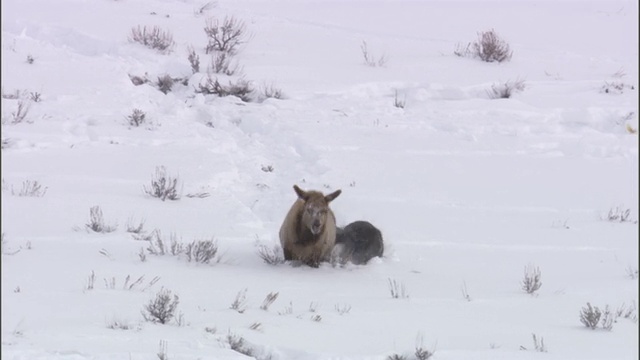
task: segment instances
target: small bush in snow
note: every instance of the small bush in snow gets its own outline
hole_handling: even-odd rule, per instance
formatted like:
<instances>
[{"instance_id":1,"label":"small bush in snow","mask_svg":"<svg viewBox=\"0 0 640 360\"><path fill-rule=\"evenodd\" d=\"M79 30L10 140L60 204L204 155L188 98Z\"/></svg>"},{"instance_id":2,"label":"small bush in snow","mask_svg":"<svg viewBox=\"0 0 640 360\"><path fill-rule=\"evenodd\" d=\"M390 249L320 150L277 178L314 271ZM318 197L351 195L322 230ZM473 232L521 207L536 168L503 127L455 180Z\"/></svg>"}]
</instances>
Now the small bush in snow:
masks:
<instances>
[{"instance_id":1,"label":"small bush in snow","mask_svg":"<svg viewBox=\"0 0 640 360\"><path fill-rule=\"evenodd\" d=\"M261 92L262 96L266 99L270 98L279 99L283 99L285 96L282 90L276 87L272 84L264 84L261 89L262 90Z\"/></svg>"},{"instance_id":2,"label":"small bush in snow","mask_svg":"<svg viewBox=\"0 0 640 360\"><path fill-rule=\"evenodd\" d=\"M86 228L92 231L99 233L109 233L114 231L117 229L117 225L107 225L104 220L103 213L99 206L94 206L90 208L90 220L86 225L85 223Z\"/></svg>"},{"instance_id":3,"label":"small bush in snow","mask_svg":"<svg viewBox=\"0 0 640 360\"><path fill-rule=\"evenodd\" d=\"M630 218L630 209L624 209L617 207L615 208L611 208L608 213L606 217L606 220L613 222L627 222L631 221Z\"/></svg>"},{"instance_id":4,"label":"small bush in snow","mask_svg":"<svg viewBox=\"0 0 640 360\"><path fill-rule=\"evenodd\" d=\"M194 48L190 46L188 49L188 60L191 66L192 72L194 74L198 73L200 70L200 62L199 55L195 52Z\"/></svg>"},{"instance_id":5,"label":"small bush in snow","mask_svg":"<svg viewBox=\"0 0 640 360\"><path fill-rule=\"evenodd\" d=\"M227 336L227 341L231 349L237 352L249 357L253 357L254 350L249 346L247 346L243 337L239 335L229 332Z\"/></svg>"},{"instance_id":6,"label":"small bush in snow","mask_svg":"<svg viewBox=\"0 0 640 360\"><path fill-rule=\"evenodd\" d=\"M633 85L631 85L624 83L620 81L615 81L609 82L607 81L601 88L601 92L609 94L620 94L624 93L625 90L633 90L635 89Z\"/></svg>"},{"instance_id":7,"label":"small bush in snow","mask_svg":"<svg viewBox=\"0 0 640 360\"><path fill-rule=\"evenodd\" d=\"M273 303L278 298L279 294L278 292L272 292L268 294L267 295L259 309L261 309L265 311L268 311L268 309Z\"/></svg>"},{"instance_id":8,"label":"small bush in snow","mask_svg":"<svg viewBox=\"0 0 640 360\"><path fill-rule=\"evenodd\" d=\"M490 99L507 99L511 97L514 93L523 91L525 87L525 84L523 80L518 80L514 81L508 81L504 83L494 84L491 86L491 90L486 91Z\"/></svg>"},{"instance_id":9,"label":"small bush in snow","mask_svg":"<svg viewBox=\"0 0 640 360\"><path fill-rule=\"evenodd\" d=\"M627 275L629 278L633 280L638 279L639 273L638 268L634 268L630 266L629 265L626 269Z\"/></svg>"},{"instance_id":10,"label":"small bush in snow","mask_svg":"<svg viewBox=\"0 0 640 360\"><path fill-rule=\"evenodd\" d=\"M24 122L29 112L31 103L29 101L19 100L18 99L17 108L15 111L11 112L12 124L16 124Z\"/></svg>"},{"instance_id":11,"label":"small bush in snow","mask_svg":"<svg viewBox=\"0 0 640 360\"><path fill-rule=\"evenodd\" d=\"M29 100L33 102L37 103L43 100L40 93L38 92L30 92L29 95Z\"/></svg>"},{"instance_id":12,"label":"small bush in snow","mask_svg":"<svg viewBox=\"0 0 640 360\"><path fill-rule=\"evenodd\" d=\"M241 67L237 63L233 61L231 54L227 52L215 51L212 56L210 66L210 71L217 74L222 74L226 75L231 76L241 73Z\"/></svg>"},{"instance_id":13,"label":"small bush in snow","mask_svg":"<svg viewBox=\"0 0 640 360\"><path fill-rule=\"evenodd\" d=\"M145 305L142 311L143 318L147 321L155 323L166 324L173 318L177 307L179 303L179 299L178 295L173 295L171 291L163 288L156 295L147 305Z\"/></svg>"},{"instance_id":14,"label":"small bush in snow","mask_svg":"<svg viewBox=\"0 0 640 360\"><path fill-rule=\"evenodd\" d=\"M33 56L29 54L28 56L27 54L26 63L29 64L33 64L35 60Z\"/></svg>"},{"instance_id":15,"label":"small bush in snow","mask_svg":"<svg viewBox=\"0 0 640 360\"><path fill-rule=\"evenodd\" d=\"M145 220L143 219L137 224L138 225L134 224L134 220L130 217L127 221L126 226L126 230L128 233L137 234L144 234L144 226Z\"/></svg>"},{"instance_id":16,"label":"small bush in snow","mask_svg":"<svg viewBox=\"0 0 640 360\"><path fill-rule=\"evenodd\" d=\"M249 327L249 329L257 331L262 331L262 323L258 322L254 322L256 323L252 323Z\"/></svg>"},{"instance_id":17,"label":"small bush in snow","mask_svg":"<svg viewBox=\"0 0 640 360\"><path fill-rule=\"evenodd\" d=\"M197 16L201 16L217 5L217 2L213 1L211 1L204 4L194 11L194 14Z\"/></svg>"},{"instance_id":18,"label":"small bush in snow","mask_svg":"<svg viewBox=\"0 0 640 360\"><path fill-rule=\"evenodd\" d=\"M145 73L145 77L134 75L129 74L129 77L131 81L135 86L139 86L150 82Z\"/></svg>"},{"instance_id":19,"label":"small bush in snow","mask_svg":"<svg viewBox=\"0 0 640 360\"><path fill-rule=\"evenodd\" d=\"M616 318L623 318L628 319L635 323L636 323L638 319L637 320L636 307L635 302L632 302L630 306L626 307L624 303L616 310L616 315L615 313Z\"/></svg>"},{"instance_id":20,"label":"small bush in snow","mask_svg":"<svg viewBox=\"0 0 640 360\"><path fill-rule=\"evenodd\" d=\"M473 54L477 57L486 62L501 62L510 60L512 56L512 52L509 45L499 37L495 30L492 29L487 31L481 32L478 35L478 40L472 44L473 50Z\"/></svg>"},{"instance_id":21,"label":"small bush in snow","mask_svg":"<svg viewBox=\"0 0 640 360\"><path fill-rule=\"evenodd\" d=\"M143 111L139 109L135 108L130 115L126 116L128 121L131 126L137 127L144 123L146 118L146 113Z\"/></svg>"},{"instance_id":22,"label":"small bush in snow","mask_svg":"<svg viewBox=\"0 0 640 360\"><path fill-rule=\"evenodd\" d=\"M132 28L131 33L129 37L129 41L139 43L145 46L159 51L165 53L169 53L175 44L172 33L163 30L156 26L150 28L137 26L137 27Z\"/></svg>"},{"instance_id":23,"label":"small bush in snow","mask_svg":"<svg viewBox=\"0 0 640 360\"><path fill-rule=\"evenodd\" d=\"M179 200L181 196L179 194L177 188L178 178L174 178L168 175L164 166L157 166L154 175L151 180L151 184L150 188L143 186L144 192L153 197L160 198L163 202L167 199L172 200Z\"/></svg>"},{"instance_id":24,"label":"small bush in snow","mask_svg":"<svg viewBox=\"0 0 640 360\"><path fill-rule=\"evenodd\" d=\"M414 353L416 360L427 360L432 357L435 352L436 351L432 351L425 348L423 338L421 334L419 334L416 340L416 344Z\"/></svg>"},{"instance_id":25,"label":"small bush in snow","mask_svg":"<svg viewBox=\"0 0 640 360\"><path fill-rule=\"evenodd\" d=\"M604 310L600 310L597 306L593 306L588 302L586 307L583 307L580 313L580 321L584 326L592 329L596 329L599 323L603 329L610 330L612 329L614 318L614 316L611 312L608 305L606 306Z\"/></svg>"},{"instance_id":26,"label":"small bush in snow","mask_svg":"<svg viewBox=\"0 0 640 360\"><path fill-rule=\"evenodd\" d=\"M385 66L388 60L386 55L382 55L376 58L370 51L368 48L366 41L362 41L361 46L361 52L364 59L365 64L372 67L380 67Z\"/></svg>"},{"instance_id":27,"label":"small bush in snow","mask_svg":"<svg viewBox=\"0 0 640 360\"><path fill-rule=\"evenodd\" d=\"M246 294L247 290L246 288L238 292L235 298L230 307L231 309L235 310L239 313L241 314L245 312L246 310Z\"/></svg>"},{"instance_id":28,"label":"small bush in snow","mask_svg":"<svg viewBox=\"0 0 640 360\"><path fill-rule=\"evenodd\" d=\"M165 75L159 76L156 85L161 92L165 94L169 93L170 92L172 88L174 83L174 80L170 75L166 74Z\"/></svg>"},{"instance_id":29,"label":"small bush in snow","mask_svg":"<svg viewBox=\"0 0 640 360\"><path fill-rule=\"evenodd\" d=\"M222 23L217 19L209 19L204 30L208 38L208 43L206 47L206 54L210 53L214 51L225 52L232 54L236 52L239 45L243 44L246 40L246 27L245 22L234 17L226 17Z\"/></svg>"},{"instance_id":30,"label":"small bush in snow","mask_svg":"<svg viewBox=\"0 0 640 360\"><path fill-rule=\"evenodd\" d=\"M261 244L258 248L258 254L262 260L266 263L270 265L275 265L284 264L285 260L282 254L282 250L279 245L274 245L273 247L269 247Z\"/></svg>"},{"instance_id":31,"label":"small bush in snow","mask_svg":"<svg viewBox=\"0 0 640 360\"><path fill-rule=\"evenodd\" d=\"M228 85L221 85L217 78L212 78L211 76L207 76L207 80L203 83L199 83L199 89L196 90L197 93L201 93L207 95L211 94L219 97L236 96L245 102L249 102L253 100L253 89L251 86L250 82L243 79L240 79L235 82L230 81Z\"/></svg>"},{"instance_id":32,"label":"small bush in snow","mask_svg":"<svg viewBox=\"0 0 640 360\"><path fill-rule=\"evenodd\" d=\"M386 360L408 360L408 357L405 355L397 354L394 354L387 356Z\"/></svg>"},{"instance_id":33,"label":"small bush in snow","mask_svg":"<svg viewBox=\"0 0 640 360\"><path fill-rule=\"evenodd\" d=\"M544 343L544 339L541 337L540 336L539 340L535 334L532 334L534 346L535 351L540 352L547 352L547 350Z\"/></svg>"},{"instance_id":34,"label":"small bush in snow","mask_svg":"<svg viewBox=\"0 0 640 360\"><path fill-rule=\"evenodd\" d=\"M191 243L187 244L184 248L185 253L189 262L193 261L201 263L209 263L213 259L214 259L218 251L218 246L216 241L212 239L213 240L206 240L194 241Z\"/></svg>"},{"instance_id":35,"label":"small bush in snow","mask_svg":"<svg viewBox=\"0 0 640 360\"><path fill-rule=\"evenodd\" d=\"M392 298L408 298L409 296L404 284L394 279L389 278L388 281L389 288Z\"/></svg>"},{"instance_id":36,"label":"small bush in snow","mask_svg":"<svg viewBox=\"0 0 640 360\"><path fill-rule=\"evenodd\" d=\"M340 315L348 314L349 313L351 309L351 305L347 304L336 304L334 307L335 309L338 313Z\"/></svg>"},{"instance_id":37,"label":"small bush in snow","mask_svg":"<svg viewBox=\"0 0 640 360\"><path fill-rule=\"evenodd\" d=\"M540 288L542 284L541 280L541 273L539 268L531 264L530 264L525 267L524 273L524 277L521 284L523 290L529 294L532 294Z\"/></svg>"},{"instance_id":38,"label":"small bush in snow","mask_svg":"<svg viewBox=\"0 0 640 360\"><path fill-rule=\"evenodd\" d=\"M395 107L400 108L404 108L406 103L406 97L403 99L402 100L398 98L398 93L396 89L395 93L394 104Z\"/></svg>"},{"instance_id":39,"label":"small bush in snow","mask_svg":"<svg viewBox=\"0 0 640 360\"><path fill-rule=\"evenodd\" d=\"M159 346L159 350L157 354L159 360L169 360L167 353L168 343L166 340L160 340Z\"/></svg>"},{"instance_id":40,"label":"small bush in snow","mask_svg":"<svg viewBox=\"0 0 640 360\"><path fill-rule=\"evenodd\" d=\"M11 194L15 196L24 197L42 197L45 195L48 188L46 187L43 188L41 184L37 181L26 180L22 183L22 187L19 191L15 191L12 186L11 190Z\"/></svg>"}]
</instances>

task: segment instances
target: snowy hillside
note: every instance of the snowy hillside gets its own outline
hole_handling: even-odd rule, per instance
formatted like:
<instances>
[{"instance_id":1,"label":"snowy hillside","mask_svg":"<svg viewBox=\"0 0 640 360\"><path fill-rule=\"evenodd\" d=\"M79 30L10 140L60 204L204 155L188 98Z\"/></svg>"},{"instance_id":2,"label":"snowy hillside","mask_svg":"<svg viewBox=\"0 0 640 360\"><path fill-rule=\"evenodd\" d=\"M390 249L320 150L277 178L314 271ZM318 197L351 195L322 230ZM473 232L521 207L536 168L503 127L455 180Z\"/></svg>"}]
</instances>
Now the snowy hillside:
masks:
<instances>
[{"instance_id":1,"label":"snowy hillside","mask_svg":"<svg viewBox=\"0 0 640 360\"><path fill-rule=\"evenodd\" d=\"M2 260L2 359L171 359L377 359L638 359L638 348L638 1L494 1L164 0L2 0ZM328 193L341 188L343 193L330 204L340 227L357 220L368 220L383 231L385 255L364 265L323 263L319 268L262 261L265 256L280 256L278 230L296 196L293 185ZM504 62L486 62L474 55L474 47L491 29L508 48ZM227 20L240 30L236 48L220 48L209 35ZM163 168L176 181L174 201L148 195ZM163 293L176 311L161 325L148 309ZM210 261L197 261L186 249L197 244L218 247ZM133 38L149 38L156 29L156 45L146 46ZM582 319L589 312L601 311L600 319Z\"/></svg>"}]
</instances>

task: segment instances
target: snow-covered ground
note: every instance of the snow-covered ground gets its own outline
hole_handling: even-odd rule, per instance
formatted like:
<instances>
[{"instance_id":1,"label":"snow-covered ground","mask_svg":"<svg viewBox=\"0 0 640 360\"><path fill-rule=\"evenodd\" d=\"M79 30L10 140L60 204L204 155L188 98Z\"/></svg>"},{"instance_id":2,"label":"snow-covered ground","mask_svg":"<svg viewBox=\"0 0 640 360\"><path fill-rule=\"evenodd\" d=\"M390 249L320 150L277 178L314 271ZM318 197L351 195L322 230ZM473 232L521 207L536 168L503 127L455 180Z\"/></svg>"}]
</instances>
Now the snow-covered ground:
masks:
<instances>
[{"instance_id":1,"label":"snow-covered ground","mask_svg":"<svg viewBox=\"0 0 640 360\"><path fill-rule=\"evenodd\" d=\"M246 352L258 359L415 359L416 346L429 350L435 359L638 359L638 326L638 1L311 1L221 0L214 2L187 0L2 0L2 359L243 359ZM328 192L343 189L331 205L340 226L364 218L382 230L386 255L365 265L307 267L264 263L258 251L279 244L278 230L295 197L292 185ZM265 88L283 91L284 98L250 102L195 93L205 77L212 56L205 54L207 22L232 16L246 24L246 39L233 58L259 94ZM180 256L149 254L149 241L136 239L126 228L143 222L145 235L157 229L168 244L171 237L184 244L213 238L219 249L217 259L205 265ZM513 50L511 61L489 63L453 54L492 28ZM145 306L163 289L180 296L175 318L165 325L144 321ZM158 27L171 33L176 46L165 54L128 40L136 26ZM180 199L163 201L145 194L159 165L179 180ZM611 330L586 328L579 319L586 303L618 315ZM107 225L118 225L115 231L103 234L87 230L92 206L101 208ZM491 87L521 81L525 88L507 99L490 99ZM521 289L526 267L540 270L542 286L531 295ZM164 95L153 83L164 74L187 80ZM47 189L43 196L19 196L23 187L36 181ZM145 123L135 128L127 119L136 108L146 113ZM200 71L194 74L187 57L190 46L200 56ZM279 295L266 311L260 307L271 292ZM244 293L243 313L229 307ZM146 77L151 83L134 86L131 76ZM366 65L362 45L370 57L384 66ZM625 221L609 221L609 215L628 212ZM240 79L236 76L218 76L222 84ZM401 296L391 297L394 283Z\"/></svg>"}]
</instances>

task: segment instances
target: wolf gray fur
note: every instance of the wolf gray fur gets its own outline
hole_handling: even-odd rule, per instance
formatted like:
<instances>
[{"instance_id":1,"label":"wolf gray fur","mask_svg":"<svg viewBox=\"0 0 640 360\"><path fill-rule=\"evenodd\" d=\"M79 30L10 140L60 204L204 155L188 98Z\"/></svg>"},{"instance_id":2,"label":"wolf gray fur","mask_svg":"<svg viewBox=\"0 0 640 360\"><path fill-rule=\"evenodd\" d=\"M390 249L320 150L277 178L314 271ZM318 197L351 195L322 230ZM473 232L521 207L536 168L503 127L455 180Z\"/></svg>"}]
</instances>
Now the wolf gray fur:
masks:
<instances>
[{"instance_id":1,"label":"wolf gray fur","mask_svg":"<svg viewBox=\"0 0 640 360\"><path fill-rule=\"evenodd\" d=\"M367 221L355 221L342 228L337 228L335 249L333 253L342 264L349 262L359 265L365 264L371 259L375 257L382 257L384 251L384 247L382 234L379 229Z\"/></svg>"}]
</instances>

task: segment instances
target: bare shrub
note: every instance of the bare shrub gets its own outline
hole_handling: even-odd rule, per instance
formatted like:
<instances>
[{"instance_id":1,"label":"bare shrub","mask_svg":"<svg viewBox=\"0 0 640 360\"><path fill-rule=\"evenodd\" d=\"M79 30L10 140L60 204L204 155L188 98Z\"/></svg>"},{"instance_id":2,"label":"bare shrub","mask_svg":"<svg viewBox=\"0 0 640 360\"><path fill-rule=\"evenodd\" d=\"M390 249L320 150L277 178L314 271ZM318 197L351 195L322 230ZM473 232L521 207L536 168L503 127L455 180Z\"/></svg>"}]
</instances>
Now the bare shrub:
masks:
<instances>
[{"instance_id":1,"label":"bare shrub","mask_svg":"<svg viewBox=\"0 0 640 360\"><path fill-rule=\"evenodd\" d=\"M504 83L498 83L492 85L490 90L487 90L487 94L490 99L507 99L511 97L514 93L523 91L525 89L525 85L524 80L518 80L514 81L508 81Z\"/></svg>"},{"instance_id":2,"label":"bare shrub","mask_svg":"<svg viewBox=\"0 0 640 360\"><path fill-rule=\"evenodd\" d=\"M406 98L405 96L402 100L398 98L398 92L396 89L395 93L394 102L394 106L398 108L404 108L406 104Z\"/></svg>"},{"instance_id":3,"label":"bare shrub","mask_svg":"<svg viewBox=\"0 0 640 360\"><path fill-rule=\"evenodd\" d=\"M15 111L11 112L12 124L16 124L24 122L29 112L31 104L29 101L19 100L18 99L17 108Z\"/></svg>"},{"instance_id":4,"label":"bare shrub","mask_svg":"<svg viewBox=\"0 0 640 360\"><path fill-rule=\"evenodd\" d=\"M87 281L85 285L85 290L93 290L95 286L95 282L96 276L94 271L92 270L90 275L88 276Z\"/></svg>"},{"instance_id":5,"label":"bare shrub","mask_svg":"<svg viewBox=\"0 0 640 360\"><path fill-rule=\"evenodd\" d=\"M587 303L587 306L582 308L580 315L580 321L584 326L592 329L596 329L601 320L602 312L597 306L593 306L589 303Z\"/></svg>"},{"instance_id":6,"label":"bare shrub","mask_svg":"<svg viewBox=\"0 0 640 360\"><path fill-rule=\"evenodd\" d=\"M624 303L616 310L616 318L623 318L628 319L635 323L638 321L636 311L636 306L635 302L632 301L631 305L627 307L626 307Z\"/></svg>"},{"instance_id":7,"label":"bare shrub","mask_svg":"<svg viewBox=\"0 0 640 360\"><path fill-rule=\"evenodd\" d=\"M278 297L279 296L279 292L272 292L268 294L267 295L259 309L261 309L265 311L268 311L268 309L275 301Z\"/></svg>"},{"instance_id":8,"label":"bare shrub","mask_svg":"<svg viewBox=\"0 0 640 360\"><path fill-rule=\"evenodd\" d=\"M473 55L486 62L501 62L510 60L512 56L512 52L509 45L499 37L495 30L490 30L478 33L478 40L472 44L473 50Z\"/></svg>"},{"instance_id":9,"label":"bare shrub","mask_svg":"<svg viewBox=\"0 0 640 360\"><path fill-rule=\"evenodd\" d=\"M418 334L417 338L416 339L416 344L414 353L416 360L427 360L432 357L435 352L435 350L429 350L424 346L424 342L422 334Z\"/></svg>"},{"instance_id":10,"label":"bare shrub","mask_svg":"<svg viewBox=\"0 0 640 360\"><path fill-rule=\"evenodd\" d=\"M261 88L261 92L262 96L266 99L270 98L279 99L283 99L286 97L281 89L276 87L272 84L264 84Z\"/></svg>"},{"instance_id":11,"label":"bare shrub","mask_svg":"<svg viewBox=\"0 0 640 360\"><path fill-rule=\"evenodd\" d=\"M266 263L270 265L276 265L283 264L285 261L282 251L281 247L278 245L274 245L273 247L269 247L265 245L261 244L258 248L258 254L262 260Z\"/></svg>"},{"instance_id":12,"label":"bare shrub","mask_svg":"<svg viewBox=\"0 0 640 360\"><path fill-rule=\"evenodd\" d=\"M185 195L186 197L191 198L205 198L210 196L211 194L207 192L195 192L193 193L189 193Z\"/></svg>"},{"instance_id":13,"label":"bare shrub","mask_svg":"<svg viewBox=\"0 0 640 360\"><path fill-rule=\"evenodd\" d=\"M612 222L630 222L630 209L623 209L619 207L615 207L610 209L606 217L606 220Z\"/></svg>"},{"instance_id":14,"label":"bare shrub","mask_svg":"<svg viewBox=\"0 0 640 360\"><path fill-rule=\"evenodd\" d=\"M470 302L472 300L469 294L468 293L466 283L464 280L463 283L461 287L462 294L464 299Z\"/></svg>"},{"instance_id":15,"label":"bare shrub","mask_svg":"<svg viewBox=\"0 0 640 360\"><path fill-rule=\"evenodd\" d=\"M623 94L625 90L633 90L635 89L633 85L630 85L620 81L606 81L604 85L601 88L601 92L609 94Z\"/></svg>"},{"instance_id":16,"label":"bare shrub","mask_svg":"<svg viewBox=\"0 0 640 360\"><path fill-rule=\"evenodd\" d=\"M245 22L232 16L233 17L226 17L222 23L217 19L209 19L204 30L208 38L208 43L206 47L206 53L208 54L214 51L227 52L231 54L236 52L239 45L243 44L246 40L247 35Z\"/></svg>"},{"instance_id":17,"label":"bare shrub","mask_svg":"<svg viewBox=\"0 0 640 360\"><path fill-rule=\"evenodd\" d=\"M310 319L315 322L320 322L322 320L322 316L318 314L311 316L311 318Z\"/></svg>"},{"instance_id":18,"label":"bare shrub","mask_svg":"<svg viewBox=\"0 0 640 360\"><path fill-rule=\"evenodd\" d=\"M336 311L337 311L339 315L344 315L349 313L351 309L351 305L347 304L336 304L334 307Z\"/></svg>"},{"instance_id":19,"label":"bare shrub","mask_svg":"<svg viewBox=\"0 0 640 360\"><path fill-rule=\"evenodd\" d=\"M600 323L601 327L606 330L611 331L613 326L614 321L615 323L615 317L607 304L602 312L602 317Z\"/></svg>"},{"instance_id":20,"label":"bare shrub","mask_svg":"<svg viewBox=\"0 0 640 360\"><path fill-rule=\"evenodd\" d=\"M397 354L394 354L387 356L386 360L408 360L408 357L405 355Z\"/></svg>"},{"instance_id":21,"label":"bare shrub","mask_svg":"<svg viewBox=\"0 0 640 360\"><path fill-rule=\"evenodd\" d=\"M249 327L249 329L257 331L262 331L262 323L258 322L254 322L256 323L252 323Z\"/></svg>"},{"instance_id":22,"label":"bare shrub","mask_svg":"<svg viewBox=\"0 0 640 360\"><path fill-rule=\"evenodd\" d=\"M471 43L467 43L467 45L466 46L459 43L455 46L454 53L456 56L463 57L474 57L473 53L471 49Z\"/></svg>"},{"instance_id":23,"label":"bare shrub","mask_svg":"<svg viewBox=\"0 0 640 360\"><path fill-rule=\"evenodd\" d=\"M239 291L236 296L234 300L230 306L230 308L236 311L241 314L245 312L246 310L246 294L247 290L246 288L244 289Z\"/></svg>"},{"instance_id":24,"label":"bare shrub","mask_svg":"<svg viewBox=\"0 0 640 360\"><path fill-rule=\"evenodd\" d=\"M633 268L632 266L628 266L626 269L627 276L631 279L633 280L638 279L639 273L638 268Z\"/></svg>"},{"instance_id":25,"label":"bare shrub","mask_svg":"<svg viewBox=\"0 0 640 360\"><path fill-rule=\"evenodd\" d=\"M189 262L193 261L200 263L209 263L215 257L218 252L218 247L217 242L213 239L209 240L204 240L194 241L186 245L185 249L184 251L186 255Z\"/></svg>"},{"instance_id":26,"label":"bare shrub","mask_svg":"<svg viewBox=\"0 0 640 360\"><path fill-rule=\"evenodd\" d=\"M89 222L85 225L87 229L99 233L109 233L114 231L117 229L117 225L107 225L104 220L103 213L99 206L94 206L90 208L90 218Z\"/></svg>"},{"instance_id":27,"label":"bare shrub","mask_svg":"<svg viewBox=\"0 0 640 360\"><path fill-rule=\"evenodd\" d=\"M278 312L279 315L288 315L293 313L293 304L294 303L290 302L289 303L282 311Z\"/></svg>"},{"instance_id":28,"label":"bare shrub","mask_svg":"<svg viewBox=\"0 0 640 360\"><path fill-rule=\"evenodd\" d=\"M179 298L177 294L173 295L171 291L163 288L156 295L147 305L145 305L142 311L143 318L147 321L155 323L165 324L169 322L174 316L175 311L179 303Z\"/></svg>"},{"instance_id":29,"label":"bare shrub","mask_svg":"<svg viewBox=\"0 0 640 360\"><path fill-rule=\"evenodd\" d=\"M170 75L166 74L165 75L159 76L156 85L161 92L165 94L169 93L170 92L172 88L174 83L174 80Z\"/></svg>"},{"instance_id":30,"label":"bare shrub","mask_svg":"<svg viewBox=\"0 0 640 360\"><path fill-rule=\"evenodd\" d=\"M135 86L139 86L149 82L149 80L146 75L146 73L144 77L129 74L129 77L131 81Z\"/></svg>"},{"instance_id":31,"label":"bare shrub","mask_svg":"<svg viewBox=\"0 0 640 360\"><path fill-rule=\"evenodd\" d=\"M366 41L362 41L361 46L360 45L362 55L364 59L365 64L372 67L380 67L385 66L388 60L387 56L384 54L376 58L370 51L368 48Z\"/></svg>"},{"instance_id":32,"label":"bare shrub","mask_svg":"<svg viewBox=\"0 0 640 360\"><path fill-rule=\"evenodd\" d=\"M165 240L162 238L161 233L157 228L150 234L149 246L147 250L150 254L155 255L162 256L168 254L175 256L179 255L184 251L184 247L182 243L178 242L176 233L171 233L170 236L169 244L165 243Z\"/></svg>"},{"instance_id":33,"label":"bare shrub","mask_svg":"<svg viewBox=\"0 0 640 360\"><path fill-rule=\"evenodd\" d=\"M42 197L45 195L48 188L46 187L43 188L41 184L37 181L27 180L23 181L21 189L15 192L12 185L11 193L12 195L22 197Z\"/></svg>"},{"instance_id":34,"label":"bare shrub","mask_svg":"<svg viewBox=\"0 0 640 360\"><path fill-rule=\"evenodd\" d=\"M250 82L243 79L240 79L235 82L229 81L229 85L221 85L217 78L212 78L211 76L207 76L207 80L203 83L199 83L199 89L196 89L196 92L208 95L212 94L220 97L231 96L236 96L245 102L249 102L253 100L253 94L254 90L251 86Z\"/></svg>"},{"instance_id":35,"label":"bare shrub","mask_svg":"<svg viewBox=\"0 0 640 360\"><path fill-rule=\"evenodd\" d=\"M210 1L202 5L197 9L193 13L197 16L205 15L204 14L213 8L217 5L217 2L215 1Z\"/></svg>"},{"instance_id":36,"label":"bare shrub","mask_svg":"<svg viewBox=\"0 0 640 360\"><path fill-rule=\"evenodd\" d=\"M146 119L146 113L140 109L134 108L131 114L127 116L128 123L132 126L137 127L144 123Z\"/></svg>"},{"instance_id":37,"label":"bare shrub","mask_svg":"<svg viewBox=\"0 0 640 360\"><path fill-rule=\"evenodd\" d=\"M38 92L30 92L29 95L29 100L33 102L37 103L43 100L40 93Z\"/></svg>"},{"instance_id":38,"label":"bare shrub","mask_svg":"<svg viewBox=\"0 0 640 360\"><path fill-rule=\"evenodd\" d=\"M177 190L178 178L174 178L168 175L165 166L158 166L155 170L155 174L151 180L151 188L143 187L144 192L149 195L160 199L164 202L166 199L173 200L179 200L181 197Z\"/></svg>"},{"instance_id":39,"label":"bare shrub","mask_svg":"<svg viewBox=\"0 0 640 360\"><path fill-rule=\"evenodd\" d=\"M543 337L537 338L536 334L532 334L534 346L535 351L540 352L547 352L547 350L544 343L544 339Z\"/></svg>"},{"instance_id":40,"label":"bare shrub","mask_svg":"<svg viewBox=\"0 0 640 360\"><path fill-rule=\"evenodd\" d=\"M132 28L131 33L129 37L129 41L139 43L149 48L165 53L171 52L175 44L172 34L168 31L164 31L157 26L150 28L137 26L137 27Z\"/></svg>"},{"instance_id":41,"label":"bare shrub","mask_svg":"<svg viewBox=\"0 0 640 360\"><path fill-rule=\"evenodd\" d=\"M217 74L222 74L226 75L231 76L241 73L242 69L237 63L233 61L233 57L230 53L226 52L218 51L214 51L211 60L210 67L210 71Z\"/></svg>"},{"instance_id":42,"label":"bare shrub","mask_svg":"<svg viewBox=\"0 0 640 360\"><path fill-rule=\"evenodd\" d=\"M194 74L198 73L200 70L200 62L199 55L197 54L192 46L189 46L188 51L188 60L191 66L192 72Z\"/></svg>"},{"instance_id":43,"label":"bare shrub","mask_svg":"<svg viewBox=\"0 0 640 360\"><path fill-rule=\"evenodd\" d=\"M145 220L143 219L136 225L134 224L134 220L131 218L129 218L125 226L128 233L139 234L143 234L144 232L144 228Z\"/></svg>"},{"instance_id":44,"label":"bare shrub","mask_svg":"<svg viewBox=\"0 0 640 360\"><path fill-rule=\"evenodd\" d=\"M253 357L254 350L249 346L245 342L244 338L229 331L227 337L227 341L231 349L246 356Z\"/></svg>"},{"instance_id":45,"label":"bare shrub","mask_svg":"<svg viewBox=\"0 0 640 360\"><path fill-rule=\"evenodd\" d=\"M29 54L28 56L27 54L26 63L29 64L33 64L35 60L33 56Z\"/></svg>"},{"instance_id":46,"label":"bare shrub","mask_svg":"<svg viewBox=\"0 0 640 360\"><path fill-rule=\"evenodd\" d=\"M159 360L169 360L167 353L168 343L166 340L160 340L159 345L159 350L157 354Z\"/></svg>"},{"instance_id":47,"label":"bare shrub","mask_svg":"<svg viewBox=\"0 0 640 360\"><path fill-rule=\"evenodd\" d=\"M106 327L110 329L117 330L129 330L134 329L137 327L128 321L124 321L120 319L114 317L111 321L107 322Z\"/></svg>"},{"instance_id":48,"label":"bare shrub","mask_svg":"<svg viewBox=\"0 0 640 360\"><path fill-rule=\"evenodd\" d=\"M525 267L524 273L524 277L521 284L523 290L529 294L532 294L540 288L542 284L541 280L541 274L540 269L536 266L530 264Z\"/></svg>"},{"instance_id":49,"label":"bare shrub","mask_svg":"<svg viewBox=\"0 0 640 360\"><path fill-rule=\"evenodd\" d=\"M388 278L388 282L389 288L392 298L408 298L409 296L404 284L394 279Z\"/></svg>"}]
</instances>

